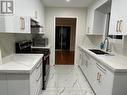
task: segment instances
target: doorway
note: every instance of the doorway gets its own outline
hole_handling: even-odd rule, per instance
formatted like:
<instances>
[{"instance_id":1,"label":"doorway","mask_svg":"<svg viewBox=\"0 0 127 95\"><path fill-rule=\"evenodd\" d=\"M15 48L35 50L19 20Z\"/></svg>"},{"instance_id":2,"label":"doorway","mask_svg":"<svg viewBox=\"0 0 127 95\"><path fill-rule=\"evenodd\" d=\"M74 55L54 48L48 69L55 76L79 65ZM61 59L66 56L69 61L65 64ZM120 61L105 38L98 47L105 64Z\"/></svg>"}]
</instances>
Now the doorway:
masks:
<instances>
[{"instance_id":1,"label":"doorway","mask_svg":"<svg viewBox=\"0 0 127 95\"><path fill-rule=\"evenodd\" d=\"M56 26L56 46L55 46L57 50L70 50L70 37L71 27L67 26Z\"/></svg>"},{"instance_id":2,"label":"doorway","mask_svg":"<svg viewBox=\"0 0 127 95\"><path fill-rule=\"evenodd\" d=\"M56 18L55 21L56 21L55 32L55 64L58 65L73 65L74 63L74 58L75 48L75 44L76 28L76 18Z\"/></svg>"}]
</instances>

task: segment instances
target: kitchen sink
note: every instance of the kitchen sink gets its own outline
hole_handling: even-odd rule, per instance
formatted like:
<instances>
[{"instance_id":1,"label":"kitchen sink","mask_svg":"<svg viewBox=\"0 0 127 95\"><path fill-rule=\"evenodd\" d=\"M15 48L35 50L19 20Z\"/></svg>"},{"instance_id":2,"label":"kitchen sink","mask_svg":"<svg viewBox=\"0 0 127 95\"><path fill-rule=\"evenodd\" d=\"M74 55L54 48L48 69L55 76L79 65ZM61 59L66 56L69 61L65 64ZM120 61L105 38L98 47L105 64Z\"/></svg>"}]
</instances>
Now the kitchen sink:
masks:
<instances>
[{"instance_id":1,"label":"kitchen sink","mask_svg":"<svg viewBox=\"0 0 127 95\"><path fill-rule=\"evenodd\" d=\"M96 54L101 55L110 54L108 53L98 49L89 49L90 51Z\"/></svg>"}]
</instances>

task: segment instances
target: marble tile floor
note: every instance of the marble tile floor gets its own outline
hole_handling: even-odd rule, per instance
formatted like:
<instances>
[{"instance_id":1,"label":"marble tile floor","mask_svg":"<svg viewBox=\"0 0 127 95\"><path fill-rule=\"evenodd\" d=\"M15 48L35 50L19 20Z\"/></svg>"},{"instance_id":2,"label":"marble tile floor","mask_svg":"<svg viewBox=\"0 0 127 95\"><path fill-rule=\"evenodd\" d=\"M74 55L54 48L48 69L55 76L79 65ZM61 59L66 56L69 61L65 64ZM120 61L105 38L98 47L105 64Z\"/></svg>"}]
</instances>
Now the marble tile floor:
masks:
<instances>
[{"instance_id":1,"label":"marble tile floor","mask_svg":"<svg viewBox=\"0 0 127 95\"><path fill-rule=\"evenodd\" d=\"M41 95L94 95L85 78L79 68L75 66L71 65L67 66L68 65L59 65L61 66L57 66L51 67L51 69L49 79L47 87L45 91L44 92L43 90Z\"/></svg>"}]
</instances>

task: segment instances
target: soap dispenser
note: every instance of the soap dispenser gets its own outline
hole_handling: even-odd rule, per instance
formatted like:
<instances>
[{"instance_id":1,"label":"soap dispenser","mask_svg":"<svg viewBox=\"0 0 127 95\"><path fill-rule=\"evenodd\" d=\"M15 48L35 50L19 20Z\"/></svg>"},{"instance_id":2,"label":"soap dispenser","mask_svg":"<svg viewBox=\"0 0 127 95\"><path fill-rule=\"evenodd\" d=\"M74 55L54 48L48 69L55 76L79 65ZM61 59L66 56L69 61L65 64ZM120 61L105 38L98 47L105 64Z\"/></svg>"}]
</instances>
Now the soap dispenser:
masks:
<instances>
[{"instance_id":1,"label":"soap dispenser","mask_svg":"<svg viewBox=\"0 0 127 95\"><path fill-rule=\"evenodd\" d=\"M2 64L2 57L1 48L0 51L0 64Z\"/></svg>"},{"instance_id":2,"label":"soap dispenser","mask_svg":"<svg viewBox=\"0 0 127 95\"><path fill-rule=\"evenodd\" d=\"M104 44L105 43L101 42L100 47L100 49L104 49Z\"/></svg>"}]
</instances>

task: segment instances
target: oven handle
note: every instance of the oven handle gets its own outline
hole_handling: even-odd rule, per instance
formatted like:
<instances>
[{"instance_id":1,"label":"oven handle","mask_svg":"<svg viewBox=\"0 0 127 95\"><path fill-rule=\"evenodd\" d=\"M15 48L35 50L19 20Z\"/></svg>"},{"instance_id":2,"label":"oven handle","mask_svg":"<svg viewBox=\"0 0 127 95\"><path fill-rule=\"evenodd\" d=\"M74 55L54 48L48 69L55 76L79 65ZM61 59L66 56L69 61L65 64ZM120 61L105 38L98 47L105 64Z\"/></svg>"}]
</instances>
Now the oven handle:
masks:
<instances>
[{"instance_id":1,"label":"oven handle","mask_svg":"<svg viewBox=\"0 0 127 95\"><path fill-rule=\"evenodd\" d=\"M41 76L41 72L40 74L37 78L36 81L39 81L42 75Z\"/></svg>"},{"instance_id":2,"label":"oven handle","mask_svg":"<svg viewBox=\"0 0 127 95\"><path fill-rule=\"evenodd\" d=\"M46 55L45 57L44 55L44 60L46 60L49 56L50 55Z\"/></svg>"},{"instance_id":3,"label":"oven handle","mask_svg":"<svg viewBox=\"0 0 127 95\"><path fill-rule=\"evenodd\" d=\"M37 70L40 66L41 64L41 63L40 61L36 67Z\"/></svg>"}]
</instances>

